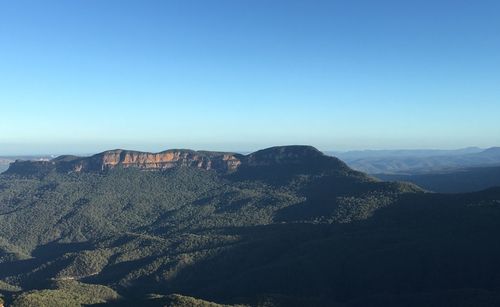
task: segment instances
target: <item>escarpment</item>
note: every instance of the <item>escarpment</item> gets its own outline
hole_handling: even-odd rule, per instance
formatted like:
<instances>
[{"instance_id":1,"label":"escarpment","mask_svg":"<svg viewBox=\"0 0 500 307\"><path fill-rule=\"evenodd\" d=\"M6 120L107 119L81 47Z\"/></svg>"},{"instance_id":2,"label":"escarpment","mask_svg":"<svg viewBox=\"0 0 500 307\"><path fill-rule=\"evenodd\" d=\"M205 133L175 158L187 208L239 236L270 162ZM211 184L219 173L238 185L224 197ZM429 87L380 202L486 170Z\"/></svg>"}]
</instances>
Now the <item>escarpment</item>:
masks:
<instances>
[{"instance_id":1,"label":"escarpment","mask_svg":"<svg viewBox=\"0 0 500 307\"><path fill-rule=\"evenodd\" d=\"M246 155L236 153L224 152L197 151L181 149L174 149L156 153L133 151L119 149L102 152L89 157L61 156L49 161L16 161L10 165L7 174L41 174L53 171L70 173L91 172L100 172L116 168L134 168L146 170L163 170L178 167L193 167L206 170L213 170L220 173L231 173L241 168L247 169L256 167L287 166L307 165L309 167L316 164L329 165L342 168L347 167L342 161L325 155L315 148L310 146L280 146L262 150Z\"/></svg>"},{"instance_id":2,"label":"escarpment","mask_svg":"<svg viewBox=\"0 0 500 307\"><path fill-rule=\"evenodd\" d=\"M118 167L128 168L133 167L142 169L159 170L182 166L195 167L208 170L213 169L223 172L231 171L237 168L241 162L238 154L209 152L200 152L188 150L170 150L158 153L153 153L119 150L111 150L95 155L91 157L69 162L67 166L69 171L81 172L82 171L102 171Z\"/></svg>"}]
</instances>

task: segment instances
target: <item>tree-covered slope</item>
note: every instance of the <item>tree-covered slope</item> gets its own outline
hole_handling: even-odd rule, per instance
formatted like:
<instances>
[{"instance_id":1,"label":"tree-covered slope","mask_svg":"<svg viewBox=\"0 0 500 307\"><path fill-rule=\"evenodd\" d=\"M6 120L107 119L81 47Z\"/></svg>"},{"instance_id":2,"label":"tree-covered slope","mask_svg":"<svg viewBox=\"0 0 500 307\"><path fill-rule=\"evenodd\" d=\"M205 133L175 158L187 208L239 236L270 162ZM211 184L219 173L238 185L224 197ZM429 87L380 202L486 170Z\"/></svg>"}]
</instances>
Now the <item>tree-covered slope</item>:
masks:
<instances>
[{"instance_id":1,"label":"tree-covered slope","mask_svg":"<svg viewBox=\"0 0 500 307\"><path fill-rule=\"evenodd\" d=\"M499 254L494 234L498 234L499 190L491 190L475 194L445 195L426 193L414 185L382 182L350 169L338 159L326 156L310 146L273 147L237 159L242 162L232 171L194 166L189 163L155 170L132 166L107 168L102 171L70 171L56 167L44 170L23 168L21 172L12 171L0 176L0 291L9 302L66 297L72 291L93 291L89 285L100 285L114 289L122 298L117 301L103 299L110 304L170 304L167 295L178 293L220 303L264 306L345 305L364 305L371 301L380 301L380 306L413 299L417 302L438 301L456 293L466 301L475 296L495 302L500 270L493 261ZM78 281L82 286L70 289L53 285L65 281ZM75 304L86 304L87 294L78 294Z\"/></svg>"}]
</instances>

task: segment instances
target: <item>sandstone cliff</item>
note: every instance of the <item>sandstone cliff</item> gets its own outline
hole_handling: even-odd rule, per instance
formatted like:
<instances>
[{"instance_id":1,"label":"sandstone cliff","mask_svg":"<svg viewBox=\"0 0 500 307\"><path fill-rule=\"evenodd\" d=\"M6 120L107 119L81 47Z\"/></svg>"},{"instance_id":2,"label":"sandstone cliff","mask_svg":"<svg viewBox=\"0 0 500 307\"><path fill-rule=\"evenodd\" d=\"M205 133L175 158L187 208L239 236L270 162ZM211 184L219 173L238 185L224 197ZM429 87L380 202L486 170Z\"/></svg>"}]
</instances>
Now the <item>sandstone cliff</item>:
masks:
<instances>
[{"instance_id":1,"label":"sandstone cliff","mask_svg":"<svg viewBox=\"0 0 500 307\"><path fill-rule=\"evenodd\" d=\"M282 146L273 147L255 152L248 155L243 155L235 153L199 151L176 149L155 153L132 151L118 149L103 152L89 157L61 156L49 161L16 161L10 165L7 174L22 174L45 173L55 170L56 171L69 173L74 172L100 172L119 167L124 168L130 167L148 170L163 170L176 167L194 167L207 170L212 170L222 173L231 173L241 168L265 167L281 165L287 166L296 165L305 165L309 167L316 164L332 163L337 166L342 168L346 166L338 159L326 156L312 146Z\"/></svg>"}]
</instances>

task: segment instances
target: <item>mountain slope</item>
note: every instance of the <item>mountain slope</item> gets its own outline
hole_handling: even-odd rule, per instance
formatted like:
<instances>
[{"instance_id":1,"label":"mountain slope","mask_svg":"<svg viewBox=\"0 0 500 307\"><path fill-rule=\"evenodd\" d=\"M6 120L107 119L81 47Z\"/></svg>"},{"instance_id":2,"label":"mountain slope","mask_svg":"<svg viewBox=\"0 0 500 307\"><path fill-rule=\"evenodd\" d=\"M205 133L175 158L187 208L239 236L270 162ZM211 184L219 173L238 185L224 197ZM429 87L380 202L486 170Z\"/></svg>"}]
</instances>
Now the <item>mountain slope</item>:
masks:
<instances>
[{"instance_id":1,"label":"mountain slope","mask_svg":"<svg viewBox=\"0 0 500 307\"><path fill-rule=\"evenodd\" d=\"M494 306L500 302L500 295L497 291L500 281L500 267L496 259L500 254L500 245L495 237L500 231L500 189L494 189L469 195L452 195L420 194L408 195L400 200L399 204L379 210L371 219L351 224L329 225L289 224L248 228L245 233L248 238L246 245L235 247L222 255L189 268L183 275L189 278L178 281L195 295L205 297L251 297L259 293L279 293L286 296L309 297L323 297L325 305L372 306Z\"/></svg>"},{"instance_id":2,"label":"mountain slope","mask_svg":"<svg viewBox=\"0 0 500 307\"><path fill-rule=\"evenodd\" d=\"M445 195L426 193L414 185L382 182L349 168L345 163L307 146L286 146L270 148L247 155L185 151L174 164L150 164L141 159L149 154L121 151L116 163L104 158L109 152L86 158L62 156L49 162L23 162L12 166L8 173L0 176L0 281L7 285L0 290L10 302L18 296L17 290L51 289L53 282L71 280L110 287L125 298L120 303L161 304L161 300L151 300L151 294L181 294L226 304L302 306L366 306L367 302L380 301L380 305L398 306L409 300L423 304L448 300L455 293L465 301L476 297L497 302L500 270L493 260L500 255L497 243L500 191L495 189L473 194ZM214 161L235 161L224 156L239 160L235 168L215 167Z\"/></svg>"},{"instance_id":3,"label":"mountain slope","mask_svg":"<svg viewBox=\"0 0 500 307\"><path fill-rule=\"evenodd\" d=\"M392 196L409 187L396 184L385 184L350 169L338 159L325 156L314 149L306 147L273 148L248 155L237 172L225 174L197 167L175 167L159 172L142 172L138 168L119 167L95 173L94 168L70 172L60 172L60 158L49 162L55 167L41 178L31 176L30 170L38 175L38 168L46 162L18 162L26 166L30 163L35 166L31 169L20 168L14 163L2 180L0 199L2 203L0 214L2 237L29 254L36 246L53 241L85 241L127 231L167 231L172 227L177 231L184 227L210 228L218 225L237 226L274 223L283 208L295 205L312 207L316 202L316 190L328 189L328 193L321 193L330 200L329 208L335 211L344 195L362 198L378 192ZM95 161L95 156L82 161ZM409 190L419 190L411 186Z\"/></svg>"}]
</instances>

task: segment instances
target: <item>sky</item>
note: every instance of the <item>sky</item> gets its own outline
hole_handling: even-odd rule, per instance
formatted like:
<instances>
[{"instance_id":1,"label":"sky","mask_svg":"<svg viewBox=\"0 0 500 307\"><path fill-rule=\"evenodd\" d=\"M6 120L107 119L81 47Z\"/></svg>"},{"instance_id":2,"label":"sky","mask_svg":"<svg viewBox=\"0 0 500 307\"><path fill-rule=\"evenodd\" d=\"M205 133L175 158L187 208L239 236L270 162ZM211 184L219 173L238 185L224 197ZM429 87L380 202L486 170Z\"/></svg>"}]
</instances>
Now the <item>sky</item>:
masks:
<instances>
[{"instance_id":1,"label":"sky","mask_svg":"<svg viewBox=\"0 0 500 307\"><path fill-rule=\"evenodd\" d=\"M150 1L103 0L15 1L0 0L0 154L90 153L115 148L157 151L172 148L249 151L274 145L309 144L323 150L487 147L500 146L500 0L347 1L239 0L172 0Z\"/></svg>"}]
</instances>

